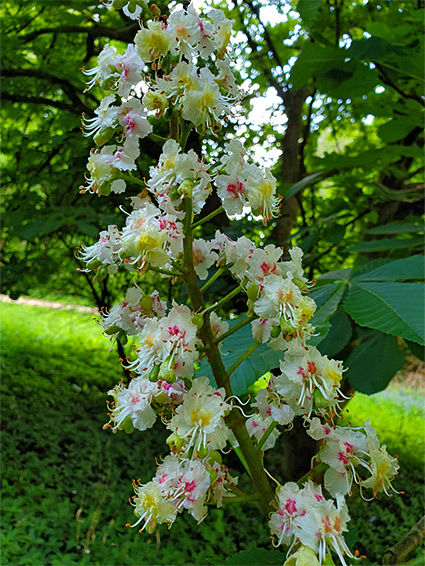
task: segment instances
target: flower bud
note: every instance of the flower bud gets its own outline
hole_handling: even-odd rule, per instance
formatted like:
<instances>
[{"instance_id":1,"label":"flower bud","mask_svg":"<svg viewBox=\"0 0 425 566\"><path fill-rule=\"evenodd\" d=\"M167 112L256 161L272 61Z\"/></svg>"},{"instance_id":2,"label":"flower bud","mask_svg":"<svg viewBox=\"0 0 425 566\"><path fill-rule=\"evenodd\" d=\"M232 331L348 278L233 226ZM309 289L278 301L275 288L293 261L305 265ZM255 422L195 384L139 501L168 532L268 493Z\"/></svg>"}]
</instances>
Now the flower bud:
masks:
<instances>
[{"instance_id":1,"label":"flower bud","mask_svg":"<svg viewBox=\"0 0 425 566\"><path fill-rule=\"evenodd\" d=\"M163 362L161 363L159 372L158 377L160 379L168 382L169 383L174 383L176 379L175 373L173 369L172 368L173 364L173 360L169 358Z\"/></svg>"},{"instance_id":2,"label":"flower bud","mask_svg":"<svg viewBox=\"0 0 425 566\"><path fill-rule=\"evenodd\" d=\"M112 6L115 10L119 10L123 8L127 3L128 0L113 0Z\"/></svg>"},{"instance_id":3,"label":"flower bud","mask_svg":"<svg viewBox=\"0 0 425 566\"><path fill-rule=\"evenodd\" d=\"M252 284L247 288L246 293L248 297L251 301L256 301L258 297L259 293L259 286L255 284Z\"/></svg>"},{"instance_id":4,"label":"flower bud","mask_svg":"<svg viewBox=\"0 0 425 566\"><path fill-rule=\"evenodd\" d=\"M140 305L141 309L145 312L151 312L153 304L153 299L149 295L145 295L141 298L140 303Z\"/></svg>"},{"instance_id":5,"label":"flower bud","mask_svg":"<svg viewBox=\"0 0 425 566\"><path fill-rule=\"evenodd\" d=\"M121 330L118 326L114 324L112 326L104 328L104 333L107 335L111 335L115 334Z\"/></svg>"},{"instance_id":6,"label":"flower bud","mask_svg":"<svg viewBox=\"0 0 425 566\"><path fill-rule=\"evenodd\" d=\"M204 321L203 316L204 315L199 313L199 314L194 315L192 319L193 325L194 323L199 330L203 325Z\"/></svg>"},{"instance_id":7,"label":"flower bud","mask_svg":"<svg viewBox=\"0 0 425 566\"><path fill-rule=\"evenodd\" d=\"M108 274L108 269L106 266L102 265L96 271L96 278L99 282L100 281L106 278Z\"/></svg>"},{"instance_id":8,"label":"flower bud","mask_svg":"<svg viewBox=\"0 0 425 566\"><path fill-rule=\"evenodd\" d=\"M109 127L104 130L99 131L93 138L95 142L98 146L104 145L106 143L111 139L115 132L114 128Z\"/></svg>"},{"instance_id":9,"label":"flower bud","mask_svg":"<svg viewBox=\"0 0 425 566\"><path fill-rule=\"evenodd\" d=\"M150 6L150 10L153 15L159 17L161 15L161 11L157 4L153 4Z\"/></svg>"},{"instance_id":10,"label":"flower bud","mask_svg":"<svg viewBox=\"0 0 425 566\"><path fill-rule=\"evenodd\" d=\"M154 382L158 381L159 377L159 373L160 367L159 365L154 365L154 366L150 372L149 376L149 380L152 382Z\"/></svg>"},{"instance_id":11,"label":"flower bud","mask_svg":"<svg viewBox=\"0 0 425 566\"><path fill-rule=\"evenodd\" d=\"M183 196L190 197L192 197L192 193L194 184L193 180L189 179L185 179L180 185L178 189L178 193Z\"/></svg>"},{"instance_id":12,"label":"flower bud","mask_svg":"<svg viewBox=\"0 0 425 566\"><path fill-rule=\"evenodd\" d=\"M128 338L126 332L122 330L121 329L117 336L117 338L121 343L122 345L126 345L128 341Z\"/></svg>"},{"instance_id":13,"label":"flower bud","mask_svg":"<svg viewBox=\"0 0 425 566\"><path fill-rule=\"evenodd\" d=\"M276 338L280 335L281 331L281 328L277 326L273 328L272 328L271 332L271 336L272 338Z\"/></svg>"},{"instance_id":14,"label":"flower bud","mask_svg":"<svg viewBox=\"0 0 425 566\"><path fill-rule=\"evenodd\" d=\"M222 458L221 453L216 450L214 450L210 452L209 457L210 462L215 462L221 465L222 463Z\"/></svg>"}]
</instances>

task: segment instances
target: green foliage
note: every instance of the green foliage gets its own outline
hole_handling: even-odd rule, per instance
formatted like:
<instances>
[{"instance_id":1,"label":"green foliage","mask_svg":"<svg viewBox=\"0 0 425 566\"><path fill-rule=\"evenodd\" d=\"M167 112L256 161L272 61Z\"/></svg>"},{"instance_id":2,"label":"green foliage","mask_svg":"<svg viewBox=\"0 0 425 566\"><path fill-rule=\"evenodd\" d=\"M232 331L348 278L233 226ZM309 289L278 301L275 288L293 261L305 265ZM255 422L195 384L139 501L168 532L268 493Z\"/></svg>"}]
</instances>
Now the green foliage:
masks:
<instances>
[{"instance_id":1,"label":"green foliage","mask_svg":"<svg viewBox=\"0 0 425 566\"><path fill-rule=\"evenodd\" d=\"M18 305L2 304L2 335L3 344L2 377L2 564L7 565L83 564L98 565L203 564L224 562L224 558L252 545L251 539L267 547L269 541L267 528L255 509L247 509L242 520L237 506L229 507L225 515L221 509L211 509L208 525L178 517L172 531L161 529L156 539L125 528L125 524L133 521L132 507L125 503L132 494L132 478L147 481L154 473L159 444L164 444L166 432L160 425L147 435L141 435L135 449L134 439L122 434L116 436L102 429L106 417L105 393L119 379L117 353L107 353L109 341L101 335L90 315L72 312L63 312Z\"/></svg>"},{"instance_id":2,"label":"green foliage","mask_svg":"<svg viewBox=\"0 0 425 566\"><path fill-rule=\"evenodd\" d=\"M252 354L239 365L232 374L230 379L234 395L241 395L245 393L251 385L269 371L279 366L280 360L283 359L283 353L270 349L266 344L262 344L254 350ZM223 341L221 349L226 369L228 369L254 344L251 326L247 325ZM200 364L197 374L199 376L206 375L212 384L216 385L208 362L205 358ZM239 317L229 321L230 329L241 320Z\"/></svg>"}]
</instances>

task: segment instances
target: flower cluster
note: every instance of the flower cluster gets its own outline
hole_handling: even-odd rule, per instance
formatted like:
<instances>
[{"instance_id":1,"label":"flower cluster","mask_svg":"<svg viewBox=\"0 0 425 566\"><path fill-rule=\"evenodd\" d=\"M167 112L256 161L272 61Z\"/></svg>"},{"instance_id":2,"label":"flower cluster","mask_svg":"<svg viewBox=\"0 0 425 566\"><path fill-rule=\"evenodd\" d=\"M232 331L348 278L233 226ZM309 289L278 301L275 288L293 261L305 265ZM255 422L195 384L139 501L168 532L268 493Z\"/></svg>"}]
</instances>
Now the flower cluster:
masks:
<instances>
[{"instance_id":1,"label":"flower cluster","mask_svg":"<svg viewBox=\"0 0 425 566\"><path fill-rule=\"evenodd\" d=\"M134 482L134 525L152 532L158 524L171 524L184 509L199 522L207 515L207 504L221 505L229 501L257 501L267 518L276 544L288 547L287 566L297 563L322 564L330 550L345 565L345 557L354 557L343 538L349 519L345 499L354 483L376 495L382 491L389 495L398 466L367 422L361 429L336 426L342 400L343 362L329 359L312 344L316 304L309 294L311 284L303 272L301 248L293 247L285 258L281 248L271 244L260 247L244 235L234 240L218 230L209 240L194 232L206 219L194 219L202 212L209 196L214 192L222 204L206 218L211 219L224 210L230 218L249 210L265 223L278 214L279 202L273 173L252 163L240 140L226 139L213 158L185 147L192 132L202 135L216 132L241 97L231 62L231 23L220 10L211 9L201 17L192 6L177 6L167 19L154 4L151 9L152 20L142 21L147 9L145 0L112 0L105 3L141 23L139 31L123 53L107 44L98 56L97 66L83 72L90 78L86 88L99 87L105 94L93 118L84 118L85 135L92 136L98 147L89 154L87 184L81 190L103 195L128 192L136 186L140 192L129 197L130 207L124 224L102 231L97 242L79 250L79 258L98 280L123 268L133 274L134 282L121 302L103 313L100 323L105 334L125 344L130 335L136 344L124 364L131 374L130 383L119 382L110 392L109 421L104 427L129 433L151 429L158 420L167 428L170 454L163 458L151 482ZM291 428L296 417L304 423L307 433L321 444L312 466L322 466L325 493L336 500L326 499L321 487L311 481L279 485L274 493L264 472L263 451L273 448L279 435ZM231 373L258 347L275 350L282 361L266 385L244 409L232 390ZM221 452L235 449L253 479L253 494L242 493L222 462ZM148 293L144 288L144 277L149 270L171 284L181 279L189 300L164 300L156 290ZM223 341L249 323L253 337L247 349L233 365L225 364ZM239 293L246 298L246 318L231 328L214 310ZM150 167L145 179L137 174L141 139L149 136L162 146L157 164ZM228 295L213 304L204 299L204 292L226 271L235 285ZM169 121L170 137L166 140L152 133L158 119ZM215 383L198 365L208 360Z\"/></svg>"}]
</instances>

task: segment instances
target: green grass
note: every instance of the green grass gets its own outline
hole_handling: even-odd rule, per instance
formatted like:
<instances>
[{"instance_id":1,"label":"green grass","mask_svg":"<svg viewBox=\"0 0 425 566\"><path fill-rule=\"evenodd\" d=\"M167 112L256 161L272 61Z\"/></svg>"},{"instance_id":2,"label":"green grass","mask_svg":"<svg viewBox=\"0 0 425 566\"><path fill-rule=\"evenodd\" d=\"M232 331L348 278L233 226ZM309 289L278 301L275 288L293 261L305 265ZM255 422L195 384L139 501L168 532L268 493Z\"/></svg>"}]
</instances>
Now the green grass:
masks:
<instances>
[{"instance_id":1,"label":"green grass","mask_svg":"<svg viewBox=\"0 0 425 566\"><path fill-rule=\"evenodd\" d=\"M155 472L155 457L166 456L166 432L160 424L147 433L114 434L101 428L106 421L106 393L122 376L116 352L109 352L110 344L93 321L93 316L72 311L55 311L22 305L2 304L2 428L2 566L91 565L112 566L121 565L222 564L226 557L246 548L270 547L268 527L255 508L230 506L226 509L212 509L204 522L199 525L187 514L179 516L171 530L160 528L158 534L150 536L124 527L134 516L127 500L132 495L131 480L135 477L147 482ZM423 431L420 401L413 392L403 406L400 398L389 398L386 392L374 398L356 395L349 405L351 420L356 426L371 415L371 422L390 452L399 454L401 470L395 487L406 491L406 495L366 503L357 498L349 505L358 534L357 548L368 556L367 564L377 563L385 550L399 540L419 518L423 511L422 486ZM236 468L237 462L231 460L231 466Z\"/></svg>"},{"instance_id":2,"label":"green grass","mask_svg":"<svg viewBox=\"0 0 425 566\"><path fill-rule=\"evenodd\" d=\"M17 565L33 566L86 564L95 565L205 564L223 562L225 557L249 546L268 545L269 532L255 509L244 510L240 521L241 511L234 506L225 511L213 508L206 520L199 525L189 515L179 516L172 529L160 528L157 537L125 528L125 524L135 519L127 500L133 493L131 482L134 477L147 482L155 473L155 458L168 453L165 441L167 434L161 424L145 434L135 432L132 436L101 430L106 420L106 393L121 377L117 353L107 353L110 345L92 321L92 316L74 312L52 311L29 306L2 304L2 313L2 494L2 566Z\"/></svg>"}]
</instances>

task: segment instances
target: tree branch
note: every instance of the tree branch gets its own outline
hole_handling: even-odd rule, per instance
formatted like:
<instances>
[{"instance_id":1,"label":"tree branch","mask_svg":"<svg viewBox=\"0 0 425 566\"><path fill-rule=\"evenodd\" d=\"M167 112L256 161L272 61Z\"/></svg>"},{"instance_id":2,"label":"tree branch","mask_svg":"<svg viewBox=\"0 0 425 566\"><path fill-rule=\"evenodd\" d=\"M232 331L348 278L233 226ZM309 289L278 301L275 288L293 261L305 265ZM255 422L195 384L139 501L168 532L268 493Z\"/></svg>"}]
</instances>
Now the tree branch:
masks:
<instances>
[{"instance_id":1,"label":"tree branch","mask_svg":"<svg viewBox=\"0 0 425 566\"><path fill-rule=\"evenodd\" d=\"M419 95L415 94L408 93L404 91L397 85L394 82L388 75L385 70L381 64L374 61L373 63L380 73L380 77L384 83L394 89L399 94L404 98L414 100L420 104L425 107L425 102Z\"/></svg>"},{"instance_id":2,"label":"tree branch","mask_svg":"<svg viewBox=\"0 0 425 566\"><path fill-rule=\"evenodd\" d=\"M2 96L3 100L8 100L15 103L20 103L39 104L58 108L62 110L66 110L75 114L80 114L86 108L82 104L78 107L72 104L57 100L52 100L45 97L37 96L25 96L2 92Z\"/></svg>"},{"instance_id":3,"label":"tree branch","mask_svg":"<svg viewBox=\"0 0 425 566\"><path fill-rule=\"evenodd\" d=\"M384 553L382 565L387 565L400 564L403 559L413 550L416 548L424 537L425 533L425 516L419 521L418 521L405 537Z\"/></svg>"},{"instance_id":4,"label":"tree branch","mask_svg":"<svg viewBox=\"0 0 425 566\"><path fill-rule=\"evenodd\" d=\"M26 43L35 39L40 35L47 34L73 33L86 34L92 37L107 37L111 39L120 40L129 43L133 41L135 33L139 28L138 22L134 22L123 28L117 29L104 26L96 25L88 27L84 26L76 26L66 25L55 27L41 28L25 35L18 37Z\"/></svg>"},{"instance_id":5,"label":"tree branch","mask_svg":"<svg viewBox=\"0 0 425 566\"><path fill-rule=\"evenodd\" d=\"M75 86L67 80L47 72L40 69L27 69L23 68L19 69L11 68L2 69L2 75L6 77L28 77L37 78L58 84L63 92L69 97L74 104L83 105L87 108L91 108L86 102L79 97L77 93L78 87ZM99 102L92 93L87 93L87 97L94 101L97 106Z\"/></svg>"}]
</instances>

